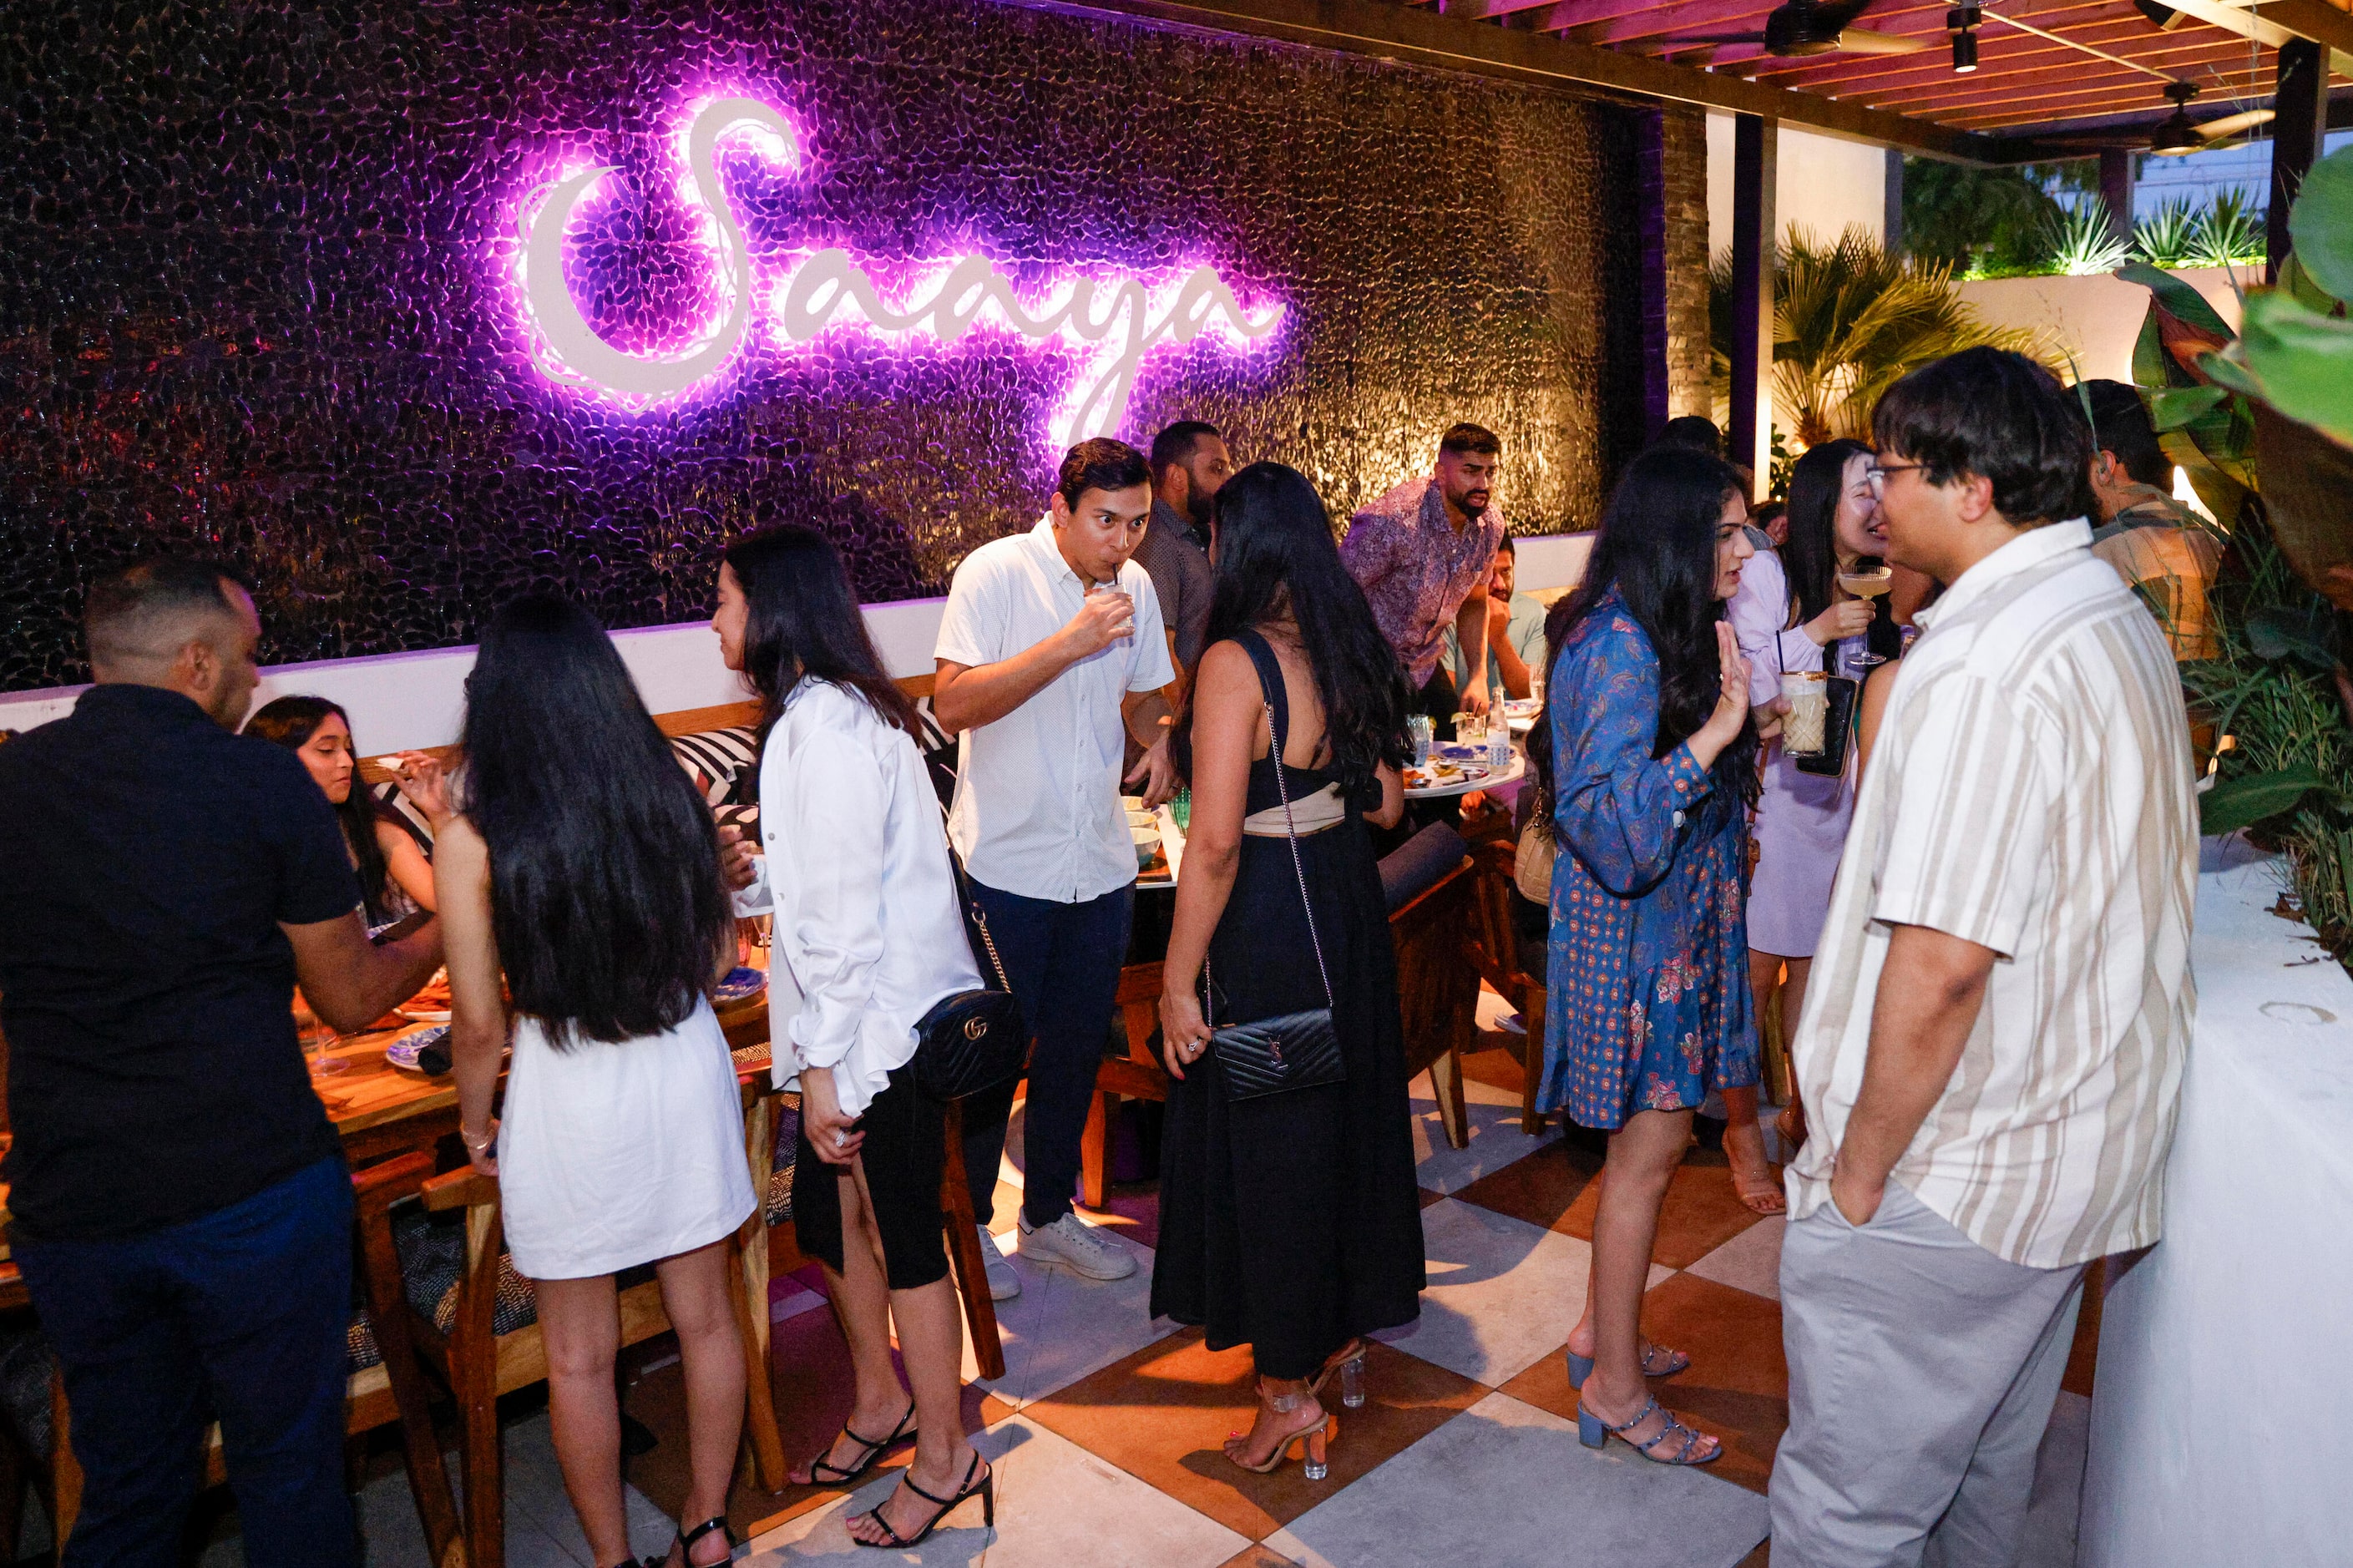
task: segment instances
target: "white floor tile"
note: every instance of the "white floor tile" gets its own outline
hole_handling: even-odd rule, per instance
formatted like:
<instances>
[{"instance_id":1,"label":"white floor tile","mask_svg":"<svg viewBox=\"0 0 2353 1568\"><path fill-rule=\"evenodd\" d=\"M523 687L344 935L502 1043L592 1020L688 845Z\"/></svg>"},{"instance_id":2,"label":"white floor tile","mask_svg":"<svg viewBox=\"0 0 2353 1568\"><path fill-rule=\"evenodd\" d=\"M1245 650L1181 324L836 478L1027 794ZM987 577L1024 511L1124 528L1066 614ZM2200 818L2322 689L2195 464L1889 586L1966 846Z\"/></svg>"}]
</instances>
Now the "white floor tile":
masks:
<instances>
[{"instance_id":1,"label":"white floor tile","mask_svg":"<svg viewBox=\"0 0 2353 1568\"><path fill-rule=\"evenodd\" d=\"M1534 1139L1520 1131L1518 1098L1499 1088L1466 1078L1463 1081L1469 1139L1464 1149L1455 1150L1448 1143L1427 1074L1416 1078L1409 1087L1418 1184L1430 1191L1452 1194L1558 1138L1557 1128L1550 1126Z\"/></svg>"},{"instance_id":2,"label":"white floor tile","mask_svg":"<svg viewBox=\"0 0 2353 1568\"><path fill-rule=\"evenodd\" d=\"M1689 1266L1686 1271L1710 1280L1778 1300L1779 1258L1786 1221L1782 1215L1768 1215Z\"/></svg>"},{"instance_id":3,"label":"white floor tile","mask_svg":"<svg viewBox=\"0 0 2353 1568\"><path fill-rule=\"evenodd\" d=\"M1651 1464L1618 1443L1596 1452L1577 1444L1575 1424L1494 1393L1271 1537L1265 1545L1307 1568L1422 1568L1432 1561L1432 1531L1442 1530L1447 1568L1513 1568L1563 1562L1639 1564L1643 1568L1731 1568L1768 1533L1766 1499L1696 1470Z\"/></svg>"},{"instance_id":4,"label":"white floor tile","mask_svg":"<svg viewBox=\"0 0 2353 1568\"><path fill-rule=\"evenodd\" d=\"M1176 1324L1152 1317L1149 1305L1154 1252L1109 1226L1099 1230L1139 1257L1139 1268L1125 1279L1105 1282L1080 1279L1065 1269L1040 1268L1020 1258L1018 1225L997 1234L999 1244L1023 1283L1019 1297L995 1304L1008 1373L1002 1380L980 1384L1018 1409L1110 1364L1175 1331ZM963 1373L968 1381L980 1382L972 1347L966 1343Z\"/></svg>"},{"instance_id":5,"label":"white floor tile","mask_svg":"<svg viewBox=\"0 0 2353 1568\"><path fill-rule=\"evenodd\" d=\"M857 1546L847 1534L848 1517L882 1503L897 1482L897 1471L871 1482L853 1496L793 1521L753 1542L744 1560L761 1568L830 1563L872 1568L879 1563L944 1564L1067 1564L1103 1568L1216 1568L1249 1545L1244 1537L1018 1415L993 1426L976 1445L997 1468L997 1530L985 1530L978 1500L965 1504L930 1541L913 1553L888 1553Z\"/></svg>"},{"instance_id":6,"label":"white floor tile","mask_svg":"<svg viewBox=\"0 0 2353 1568\"><path fill-rule=\"evenodd\" d=\"M2037 1458L2036 1475L2030 1503L2021 1568L2074 1568L2080 1500L2087 1451L2091 1401L2083 1395L2061 1391Z\"/></svg>"},{"instance_id":7,"label":"white floor tile","mask_svg":"<svg viewBox=\"0 0 2353 1568\"><path fill-rule=\"evenodd\" d=\"M1417 1322L1376 1336L1398 1348L1489 1386L1499 1385L1563 1343L1583 1310L1591 1256L1588 1243L1453 1199L1444 1199L1421 1211L1429 1277ZM1655 1266L1649 1279L1653 1285L1673 1272Z\"/></svg>"}]
</instances>

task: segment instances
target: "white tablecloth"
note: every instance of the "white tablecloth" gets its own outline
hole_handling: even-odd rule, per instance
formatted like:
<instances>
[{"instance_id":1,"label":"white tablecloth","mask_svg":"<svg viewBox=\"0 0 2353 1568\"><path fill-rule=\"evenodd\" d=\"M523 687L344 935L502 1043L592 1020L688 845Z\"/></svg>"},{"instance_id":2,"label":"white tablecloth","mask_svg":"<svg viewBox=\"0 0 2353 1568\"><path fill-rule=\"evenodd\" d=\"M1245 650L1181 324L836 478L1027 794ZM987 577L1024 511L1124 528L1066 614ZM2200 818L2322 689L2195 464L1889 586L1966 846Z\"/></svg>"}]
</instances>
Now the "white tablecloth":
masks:
<instances>
[{"instance_id":1,"label":"white tablecloth","mask_svg":"<svg viewBox=\"0 0 2353 1568\"><path fill-rule=\"evenodd\" d=\"M2269 912L2284 884L2277 863L2210 840L2199 889L2193 952L2200 1010L2167 1178L2164 1240L2108 1282L2078 1539L2084 1568L2221 1568L2230 1564L2353 1564L2353 981L2297 926Z\"/></svg>"}]
</instances>

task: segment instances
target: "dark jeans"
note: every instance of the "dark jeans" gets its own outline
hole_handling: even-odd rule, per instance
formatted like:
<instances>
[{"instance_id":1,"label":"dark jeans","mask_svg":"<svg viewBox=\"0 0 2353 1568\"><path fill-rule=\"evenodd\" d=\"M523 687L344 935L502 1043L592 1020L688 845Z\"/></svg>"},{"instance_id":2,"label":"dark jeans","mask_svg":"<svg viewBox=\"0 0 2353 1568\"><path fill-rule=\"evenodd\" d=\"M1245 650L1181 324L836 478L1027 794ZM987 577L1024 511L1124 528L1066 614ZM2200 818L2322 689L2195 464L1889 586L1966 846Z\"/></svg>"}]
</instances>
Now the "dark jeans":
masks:
<instances>
[{"instance_id":1,"label":"dark jeans","mask_svg":"<svg viewBox=\"0 0 2353 1568\"><path fill-rule=\"evenodd\" d=\"M1004 892L976 882L970 883L1032 1038L1027 1095L1023 1209L1032 1227L1050 1224L1070 1211L1080 1173L1080 1145L1107 1040L1128 942L1134 900L1133 885L1089 901L1065 904ZM1014 1093L1012 1087L965 1103L964 1152L976 1219L986 1226L994 1216L993 1199ZM982 973L994 977L983 952Z\"/></svg>"},{"instance_id":2,"label":"dark jeans","mask_svg":"<svg viewBox=\"0 0 2353 1568\"><path fill-rule=\"evenodd\" d=\"M238 1504L246 1562L257 1568L353 1564L358 1560L353 1519L343 1476L347 1340L351 1313L353 1194L343 1161L325 1159L239 1203L162 1231L113 1241L14 1241L14 1253L60 1364L72 1415L71 1446L87 1477L81 1511L63 1558L67 1568L177 1568L184 1526L201 1486L204 1426L219 1420L228 1476Z\"/></svg>"},{"instance_id":3,"label":"dark jeans","mask_svg":"<svg viewBox=\"0 0 2353 1568\"><path fill-rule=\"evenodd\" d=\"M1431 677L1416 694L1412 711L1429 715L1432 719L1434 737L1438 741L1451 742L1457 739L1453 717L1459 709L1460 694L1457 685L1443 665L1433 666Z\"/></svg>"}]
</instances>

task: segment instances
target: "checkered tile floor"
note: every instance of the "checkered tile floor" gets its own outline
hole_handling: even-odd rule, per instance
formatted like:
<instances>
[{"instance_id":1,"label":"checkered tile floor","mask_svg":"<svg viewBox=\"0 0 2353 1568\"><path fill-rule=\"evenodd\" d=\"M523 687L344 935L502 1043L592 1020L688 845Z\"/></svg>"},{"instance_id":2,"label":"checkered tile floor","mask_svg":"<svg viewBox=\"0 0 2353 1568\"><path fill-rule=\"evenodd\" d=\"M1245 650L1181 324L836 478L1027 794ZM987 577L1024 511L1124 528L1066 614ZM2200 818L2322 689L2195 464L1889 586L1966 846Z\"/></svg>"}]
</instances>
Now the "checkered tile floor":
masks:
<instances>
[{"instance_id":1,"label":"checkered tile floor","mask_svg":"<svg viewBox=\"0 0 2353 1568\"><path fill-rule=\"evenodd\" d=\"M1294 1464L1264 1478L1240 1473L1219 1451L1223 1436L1250 1420L1248 1352L1208 1352L1198 1332L1148 1317L1148 1277L1156 1212L1149 1188L1134 1187L1095 1219L1138 1252L1144 1266L1130 1280L1101 1285L1032 1268L1003 1237L1026 1288L1001 1310L1008 1375L967 1384L966 1416L998 1476L996 1531L969 1503L909 1560L928 1563L1151 1565L1155 1568L1618 1563L1719 1568L1767 1562L1765 1486L1787 1411L1776 1277L1781 1221L1759 1219L1736 1200L1721 1154L1696 1149L1674 1183L1662 1215L1644 1327L1653 1340L1690 1352L1691 1369L1658 1387L1664 1401L1725 1444L1725 1458L1701 1471L1649 1465L1619 1444L1596 1454L1578 1446L1561 1348L1583 1305L1599 1157L1551 1131L1533 1140L1517 1130L1518 1069L1500 1049L1470 1058L1472 1137L1463 1151L1446 1146L1425 1081L1415 1102L1430 1281L1419 1321L1372 1348L1366 1409L1345 1413L1328 1480L1310 1484ZM796 1457L828 1440L849 1405L844 1344L819 1296L783 1281L773 1308L776 1402ZM807 1488L772 1495L740 1489L731 1507L748 1562L768 1566L885 1560L850 1543L843 1521L895 1485L895 1468L853 1495ZM659 1551L683 1489L683 1415L675 1364L646 1368L628 1404L663 1440L628 1466L638 1550ZM513 1564L587 1563L544 1447L543 1416L509 1430ZM2073 1513L2088 1401L2066 1394L2052 1426L2029 1564L2060 1568L2073 1562ZM1010 1229L1018 1179L1018 1119L997 1220ZM408 1562L382 1539L371 1563ZM398 1507L370 1507L397 1534Z\"/></svg>"}]
</instances>

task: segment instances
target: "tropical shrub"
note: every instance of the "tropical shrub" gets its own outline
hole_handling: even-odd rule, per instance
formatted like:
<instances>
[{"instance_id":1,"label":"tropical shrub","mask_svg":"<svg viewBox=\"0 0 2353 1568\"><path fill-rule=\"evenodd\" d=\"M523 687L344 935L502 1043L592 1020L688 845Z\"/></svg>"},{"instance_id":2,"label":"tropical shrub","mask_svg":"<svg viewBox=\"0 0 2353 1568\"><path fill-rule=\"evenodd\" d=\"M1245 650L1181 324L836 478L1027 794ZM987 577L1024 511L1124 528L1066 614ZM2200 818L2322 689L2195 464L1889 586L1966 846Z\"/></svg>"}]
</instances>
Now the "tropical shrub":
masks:
<instances>
[{"instance_id":1,"label":"tropical shrub","mask_svg":"<svg viewBox=\"0 0 2353 1568\"><path fill-rule=\"evenodd\" d=\"M2064 276L2108 275L2130 258L2130 244L2115 234L2106 203L2095 198L2061 210L2043 225L2040 237L2043 253L2052 271Z\"/></svg>"},{"instance_id":2,"label":"tropical shrub","mask_svg":"<svg viewBox=\"0 0 2353 1568\"><path fill-rule=\"evenodd\" d=\"M2188 265L2200 236L2200 216L2187 199L2179 198L2161 204L2151 215L2134 224L2131 251L2138 259L2158 268L2177 268Z\"/></svg>"},{"instance_id":3,"label":"tropical shrub","mask_svg":"<svg viewBox=\"0 0 2353 1568\"><path fill-rule=\"evenodd\" d=\"M1850 228L1829 245L1793 226L1777 250L1774 312L1774 416L1801 449L1840 436L1867 437L1870 411L1883 392L1910 369L1978 344L2018 350L2056 366L2056 353L2042 333L1989 326L1958 296L1947 264L1913 260L1891 254L1861 228ZM1711 267L1712 354L1718 409L1729 405L1731 263L1727 250Z\"/></svg>"},{"instance_id":4,"label":"tropical shrub","mask_svg":"<svg viewBox=\"0 0 2353 1568\"><path fill-rule=\"evenodd\" d=\"M2268 249L2264 214L2236 188L2224 188L2200 216L2186 261L2188 266L2215 268L2264 263Z\"/></svg>"}]
</instances>

